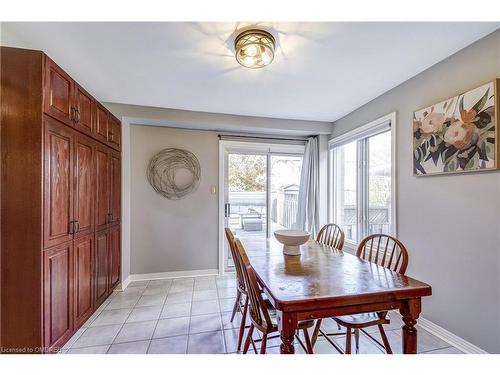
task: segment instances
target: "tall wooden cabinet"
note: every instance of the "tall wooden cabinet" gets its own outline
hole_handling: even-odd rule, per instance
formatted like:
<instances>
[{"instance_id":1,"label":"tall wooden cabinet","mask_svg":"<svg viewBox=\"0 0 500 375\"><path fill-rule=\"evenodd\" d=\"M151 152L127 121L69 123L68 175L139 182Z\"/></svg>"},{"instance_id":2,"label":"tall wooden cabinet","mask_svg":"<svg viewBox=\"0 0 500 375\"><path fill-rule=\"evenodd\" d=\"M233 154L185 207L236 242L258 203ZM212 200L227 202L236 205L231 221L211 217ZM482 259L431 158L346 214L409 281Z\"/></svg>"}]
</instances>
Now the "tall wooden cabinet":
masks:
<instances>
[{"instance_id":1,"label":"tall wooden cabinet","mask_svg":"<svg viewBox=\"0 0 500 375\"><path fill-rule=\"evenodd\" d=\"M45 54L39 51L1 47L1 172L1 219L0 276L1 286L0 345L3 353L27 353L52 352L61 347L107 297L120 281L121 247L120 237L121 199L121 123L71 77Z\"/></svg>"}]
</instances>

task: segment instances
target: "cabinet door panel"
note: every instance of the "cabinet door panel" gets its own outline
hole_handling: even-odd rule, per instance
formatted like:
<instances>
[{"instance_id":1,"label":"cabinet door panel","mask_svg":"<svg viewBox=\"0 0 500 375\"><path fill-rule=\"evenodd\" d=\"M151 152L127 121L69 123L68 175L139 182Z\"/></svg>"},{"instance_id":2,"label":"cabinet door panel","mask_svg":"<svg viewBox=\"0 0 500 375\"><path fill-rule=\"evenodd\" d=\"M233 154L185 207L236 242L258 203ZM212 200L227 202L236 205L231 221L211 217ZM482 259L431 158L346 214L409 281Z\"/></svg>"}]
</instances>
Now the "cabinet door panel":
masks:
<instances>
[{"instance_id":1,"label":"cabinet door panel","mask_svg":"<svg viewBox=\"0 0 500 375\"><path fill-rule=\"evenodd\" d=\"M68 74L67 74L51 60L47 57L45 57L45 80L44 99L44 109L47 114L71 126L73 114L72 107L74 82Z\"/></svg>"},{"instance_id":2,"label":"cabinet door panel","mask_svg":"<svg viewBox=\"0 0 500 375\"><path fill-rule=\"evenodd\" d=\"M110 229L110 291L119 283L120 279L121 252L120 249L120 226L115 226Z\"/></svg>"},{"instance_id":3,"label":"cabinet door panel","mask_svg":"<svg viewBox=\"0 0 500 375\"><path fill-rule=\"evenodd\" d=\"M110 195L111 199L110 204L111 211L110 220L112 224L120 222L121 214L121 159L119 153L113 152L110 159L110 175L111 179L110 188Z\"/></svg>"},{"instance_id":4,"label":"cabinet door panel","mask_svg":"<svg viewBox=\"0 0 500 375\"><path fill-rule=\"evenodd\" d=\"M74 306L75 328L79 327L93 312L93 294L92 290L93 282L93 252L94 234L89 235L78 239L74 241Z\"/></svg>"},{"instance_id":5,"label":"cabinet door panel","mask_svg":"<svg viewBox=\"0 0 500 375\"><path fill-rule=\"evenodd\" d=\"M108 295L109 287L109 230L96 234L95 244L95 258L95 293L96 307L104 301Z\"/></svg>"},{"instance_id":6,"label":"cabinet door panel","mask_svg":"<svg viewBox=\"0 0 500 375\"><path fill-rule=\"evenodd\" d=\"M108 128L109 118L108 111L101 105L97 102L96 109L96 122L95 133L97 138L103 142L108 142Z\"/></svg>"},{"instance_id":7,"label":"cabinet door panel","mask_svg":"<svg viewBox=\"0 0 500 375\"><path fill-rule=\"evenodd\" d=\"M118 150L120 150L121 146L121 124L119 120L114 117L115 116L110 115L109 120L109 137L108 141L110 146Z\"/></svg>"},{"instance_id":8,"label":"cabinet door panel","mask_svg":"<svg viewBox=\"0 0 500 375\"><path fill-rule=\"evenodd\" d=\"M74 127L88 135L92 135L94 124L95 108L95 104L94 100L90 94L89 94L82 88L77 84L75 84L75 107L76 111L74 117Z\"/></svg>"},{"instance_id":9,"label":"cabinet door panel","mask_svg":"<svg viewBox=\"0 0 500 375\"><path fill-rule=\"evenodd\" d=\"M44 173L44 247L49 247L72 239L73 201L73 172L72 174L73 144L74 140L72 130L64 125L49 117L45 116L45 144Z\"/></svg>"},{"instance_id":10,"label":"cabinet door panel","mask_svg":"<svg viewBox=\"0 0 500 375\"><path fill-rule=\"evenodd\" d=\"M74 206L75 236L76 238L87 235L93 232L94 226L94 192L95 188L94 177L94 141L82 135L77 135L75 139L74 178Z\"/></svg>"},{"instance_id":11,"label":"cabinet door panel","mask_svg":"<svg viewBox=\"0 0 500 375\"><path fill-rule=\"evenodd\" d=\"M43 252L44 296L44 346L56 348L61 345L71 336L73 328L73 295L72 290L73 268L73 255L72 242L70 242L45 251Z\"/></svg>"},{"instance_id":12,"label":"cabinet door panel","mask_svg":"<svg viewBox=\"0 0 500 375\"><path fill-rule=\"evenodd\" d=\"M95 222L96 230L106 229L109 224L110 210L110 154L108 149L104 146L97 144L95 150L96 168L95 166L96 174L96 197L95 212L96 210Z\"/></svg>"}]
</instances>

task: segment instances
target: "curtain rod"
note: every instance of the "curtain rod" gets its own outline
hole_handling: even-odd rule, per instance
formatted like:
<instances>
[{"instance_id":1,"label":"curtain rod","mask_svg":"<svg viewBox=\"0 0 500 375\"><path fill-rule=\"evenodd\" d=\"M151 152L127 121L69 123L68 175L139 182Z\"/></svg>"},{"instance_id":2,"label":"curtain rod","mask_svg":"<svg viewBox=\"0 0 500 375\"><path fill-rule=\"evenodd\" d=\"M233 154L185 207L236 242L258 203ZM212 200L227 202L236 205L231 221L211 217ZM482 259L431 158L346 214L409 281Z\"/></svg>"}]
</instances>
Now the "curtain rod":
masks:
<instances>
[{"instance_id":1,"label":"curtain rod","mask_svg":"<svg viewBox=\"0 0 500 375\"><path fill-rule=\"evenodd\" d=\"M219 134L218 136L220 140L240 139L250 141L254 140L271 142L272 141L294 142L301 143L305 143L308 137L294 137L296 138L288 137L289 138L284 137L262 136L258 135L254 136L250 135L243 135L223 134Z\"/></svg>"}]
</instances>

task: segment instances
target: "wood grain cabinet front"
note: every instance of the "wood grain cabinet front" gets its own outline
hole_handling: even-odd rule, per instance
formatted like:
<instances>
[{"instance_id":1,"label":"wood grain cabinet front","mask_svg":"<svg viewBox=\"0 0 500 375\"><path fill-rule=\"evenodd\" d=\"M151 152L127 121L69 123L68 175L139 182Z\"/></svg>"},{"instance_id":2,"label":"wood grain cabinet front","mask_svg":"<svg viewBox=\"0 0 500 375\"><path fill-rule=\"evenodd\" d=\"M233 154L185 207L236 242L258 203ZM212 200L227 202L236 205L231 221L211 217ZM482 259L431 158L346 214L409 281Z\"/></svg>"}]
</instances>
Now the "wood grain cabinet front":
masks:
<instances>
[{"instance_id":1,"label":"wood grain cabinet front","mask_svg":"<svg viewBox=\"0 0 500 375\"><path fill-rule=\"evenodd\" d=\"M110 221L110 207L111 191L110 186L111 182L110 175L110 149L105 146L96 143L95 152L95 170L96 176L95 219L96 232L108 228Z\"/></svg>"},{"instance_id":2,"label":"wood grain cabinet front","mask_svg":"<svg viewBox=\"0 0 500 375\"><path fill-rule=\"evenodd\" d=\"M105 300L120 280L121 159L119 150L121 142L120 121L43 52L2 46L0 58L2 107L8 109L0 112L2 155L0 186L2 193L1 226L0 269L1 279L0 352L23 353L53 352L65 343Z\"/></svg>"},{"instance_id":3,"label":"wood grain cabinet front","mask_svg":"<svg viewBox=\"0 0 500 375\"><path fill-rule=\"evenodd\" d=\"M95 304L99 305L106 299L109 294L109 264L110 260L109 241L109 231L107 230L97 233L95 236L95 253L94 257L95 261L94 283L95 287Z\"/></svg>"},{"instance_id":4,"label":"wood grain cabinet front","mask_svg":"<svg viewBox=\"0 0 500 375\"><path fill-rule=\"evenodd\" d=\"M82 132L90 136L94 136L93 135L95 120L95 102L92 96L85 91L81 86L75 83L74 98L74 108L73 127Z\"/></svg>"},{"instance_id":5,"label":"wood grain cabinet front","mask_svg":"<svg viewBox=\"0 0 500 375\"><path fill-rule=\"evenodd\" d=\"M117 286L120 280L121 260L120 244L121 240L120 235L121 231L119 226L114 226L110 228L109 241L110 263L110 288L112 289Z\"/></svg>"},{"instance_id":6,"label":"wood grain cabinet front","mask_svg":"<svg viewBox=\"0 0 500 375\"><path fill-rule=\"evenodd\" d=\"M95 195L94 160L95 149L94 144L96 142L85 136L77 134L75 137L74 168L74 212L73 216L74 220L74 236L77 238L91 234L94 230L95 211L94 197Z\"/></svg>"},{"instance_id":7,"label":"wood grain cabinet front","mask_svg":"<svg viewBox=\"0 0 500 375\"><path fill-rule=\"evenodd\" d=\"M121 124L119 120L111 114L109 114L109 122L108 141L109 145L115 149L119 151L121 148Z\"/></svg>"},{"instance_id":8,"label":"wood grain cabinet front","mask_svg":"<svg viewBox=\"0 0 500 375\"><path fill-rule=\"evenodd\" d=\"M112 151L110 157L110 186L109 190L110 196L110 224L116 224L120 222L121 218L121 158L119 153Z\"/></svg>"},{"instance_id":9,"label":"wood grain cabinet front","mask_svg":"<svg viewBox=\"0 0 500 375\"><path fill-rule=\"evenodd\" d=\"M93 294L94 257L94 234L90 234L74 241L74 315L75 329L78 329L90 316L93 312L94 305Z\"/></svg>"},{"instance_id":10,"label":"wood grain cabinet front","mask_svg":"<svg viewBox=\"0 0 500 375\"><path fill-rule=\"evenodd\" d=\"M44 116L45 136L44 149L44 247L47 248L71 240L73 236L73 175L74 133L70 128L47 116Z\"/></svg>"},{"instance_id":11,"label":"wood grain cabinet front","mask_svg":"<svg viewBox=\"0 0 500 375\"><path fill-rule=\"evenodd\" d=\"M108 140L109 120L109 114L105 107L98 103L96 106L96 118L95 135L96 139L107 144Z\"/></svg>"},{"instance_id":12,"label":"wood grain cabinet front","mask_svg":"<svg viewBox=\"0 0 500 375\"><path fill-rule=\"evenodd\" d=\"M44 111L52 117L66 124L71 126L73 122L74 116L73 96L74 90L74 80L55 63L45 55L45 71L44 106Z\"/></svg>"},{"instance_id":13,"label":"wood grain cabinet front","mask_svg":"<svg viewBox=\"0 0 500 375\"><path fill-rule=\"evenodd\" d=\"M44 318L44 351L49 351L56 350L66 342L72 334L73 328L73 245L72 241L52 248L43 252L43 260L44 296L43 300Z\"/></svg>"}]
</instances>

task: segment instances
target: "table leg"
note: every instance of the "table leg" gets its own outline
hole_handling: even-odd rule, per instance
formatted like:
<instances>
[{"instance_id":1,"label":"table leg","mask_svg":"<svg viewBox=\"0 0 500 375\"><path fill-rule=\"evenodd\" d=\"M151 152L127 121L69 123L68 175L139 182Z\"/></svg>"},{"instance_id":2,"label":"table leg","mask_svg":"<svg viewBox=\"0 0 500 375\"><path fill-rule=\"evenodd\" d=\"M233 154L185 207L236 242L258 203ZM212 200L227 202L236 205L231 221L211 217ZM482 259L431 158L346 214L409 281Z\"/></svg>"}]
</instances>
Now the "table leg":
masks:
<instances>
[{"instance_id":1,"label":"table leg","mask_svg":"<svg viewBox=\"0 0 500 375\"><path fill-rule=\"evenodd\" d=\"M419 298L404 301L400 308L400 313L401 313L404 324L402 328L402 338L403 354L417 354L417 330L415 326L417 322L417 319L421 311L421 299Z\"/></svg>"},{"instance_id":2,"label":"table leg","mask_svg":"<svg viewBox=\"0 0 500 375\"><path fill-rule=\"evenodd\" d=\"M281 340L280 353L283 354L294 354L295 351L294 346L294 336L298 326L297 315L293 313L289 313L278 311L278 326L280 333Z\"/></svg>"}]
</instances>

